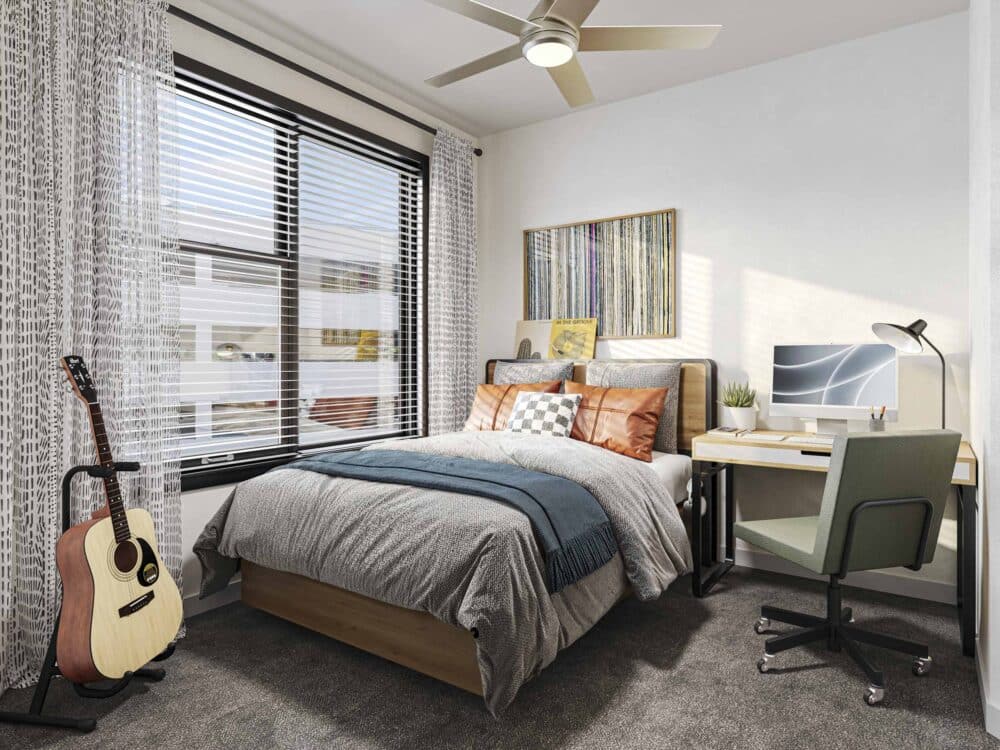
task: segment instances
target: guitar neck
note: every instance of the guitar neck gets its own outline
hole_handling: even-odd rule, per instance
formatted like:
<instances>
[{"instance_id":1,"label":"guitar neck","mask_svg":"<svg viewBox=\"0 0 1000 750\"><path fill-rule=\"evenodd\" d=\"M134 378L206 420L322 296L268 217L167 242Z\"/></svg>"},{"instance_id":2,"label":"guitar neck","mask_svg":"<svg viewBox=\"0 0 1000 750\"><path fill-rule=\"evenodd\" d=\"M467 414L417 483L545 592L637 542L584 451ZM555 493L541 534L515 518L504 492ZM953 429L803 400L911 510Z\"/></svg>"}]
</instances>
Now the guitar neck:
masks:
<instances>
[{"instance_id":1,"label":"guitar neck","mask_svg":"<svg viewBox=\"0 0 1000 750\"><path fill-rule=\"evenodd\" d=\"M126 513L117 477L115 472L103 478L106 497L116 541L120 542L128 539L130 535ZM102 467L109 469L114 468L114 463L100 405L95 401L88 404L91 424L97 452L98 460Z\"/></svg>"}]
</instances>

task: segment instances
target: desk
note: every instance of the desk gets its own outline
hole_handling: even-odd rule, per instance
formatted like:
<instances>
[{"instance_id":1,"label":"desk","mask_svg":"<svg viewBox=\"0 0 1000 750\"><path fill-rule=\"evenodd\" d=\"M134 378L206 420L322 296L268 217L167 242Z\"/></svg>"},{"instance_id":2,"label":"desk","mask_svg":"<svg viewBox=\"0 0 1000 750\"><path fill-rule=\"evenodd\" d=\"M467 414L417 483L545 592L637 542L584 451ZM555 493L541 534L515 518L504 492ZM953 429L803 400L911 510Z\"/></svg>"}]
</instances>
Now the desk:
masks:
<instances>
[{"instance_id":1,"label":"desk","mask_svg":"<svg viewBox=\"0 0 1000 750\"><path fill-rule=\"evenodd\" d=\"M742 465L787 470L827 472L832 446L795 441L808 433L779 432L762 430L758 432L786 435L783 441L772 441L721 437L707 433L693 437L692 448L693 472L692 495L694 507L703 504L701 488L709 481L714 485L717 474L725 471L725 559L718 563L718 492L709 492L706 508L692 507L692 519L702 514L702 534L692 534L693 544L698 558L694 586L695 596L703 596L732 565L735 558L735 545L733 537L733 511L734 465ZM969 443L962 441L951 481L958 493L957 546L957 598L963 654L974 656L976 615L975 566L975 547L977 504L977 459ZM705 567L710 569L707 576L700 574Z\"/></svg>"}]
</instances>

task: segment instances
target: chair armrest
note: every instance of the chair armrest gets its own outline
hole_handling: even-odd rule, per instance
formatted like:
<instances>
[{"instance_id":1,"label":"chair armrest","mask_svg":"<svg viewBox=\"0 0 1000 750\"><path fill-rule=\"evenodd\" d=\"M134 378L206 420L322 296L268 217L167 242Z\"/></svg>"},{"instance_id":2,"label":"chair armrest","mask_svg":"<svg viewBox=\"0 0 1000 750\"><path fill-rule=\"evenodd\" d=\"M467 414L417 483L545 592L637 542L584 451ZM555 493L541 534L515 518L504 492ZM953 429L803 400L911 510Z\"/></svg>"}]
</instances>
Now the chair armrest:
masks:
<instances>
[{"instance_id":1,"label":"chair armrest","mask_svg":"<svg viewBox=\"0 0 1000 750\"><path fill-rule=\"evenodd\" d=\"M851 513L845 537L840 569L836 575L841 579L846 577L857 521L865 510L876 507L886 507L912 504L924 506L924 513L921 536L914 565L904 566L912 570L919 570L922 566L927 544L930 526L933 514L933 505L927 497L912 497L910 498L900 498L864 501L855 506Z\"/></svg>"}]
</instances>

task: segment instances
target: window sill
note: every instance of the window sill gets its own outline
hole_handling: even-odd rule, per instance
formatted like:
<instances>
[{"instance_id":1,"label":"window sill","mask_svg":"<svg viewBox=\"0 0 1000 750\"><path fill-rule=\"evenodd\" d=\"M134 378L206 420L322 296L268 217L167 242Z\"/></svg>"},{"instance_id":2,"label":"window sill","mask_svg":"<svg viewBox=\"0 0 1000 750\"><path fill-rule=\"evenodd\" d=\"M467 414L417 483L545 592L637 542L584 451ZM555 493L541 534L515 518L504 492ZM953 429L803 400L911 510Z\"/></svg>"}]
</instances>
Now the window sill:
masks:
<instances>
[{"instance_id":1,"label":"window sill","mask_svg":"<svg viewBox=\"0 0 1000 750\"><path fill-rule=\"evenodd\" d=\"M181 488L182 492L241 482L263 474L272 469L295 460L298 456L285 456L279 459L268 459L232 466L224 466L194 470L189 470L183 473L181 479Z\"/></svg>"}]
</instances>

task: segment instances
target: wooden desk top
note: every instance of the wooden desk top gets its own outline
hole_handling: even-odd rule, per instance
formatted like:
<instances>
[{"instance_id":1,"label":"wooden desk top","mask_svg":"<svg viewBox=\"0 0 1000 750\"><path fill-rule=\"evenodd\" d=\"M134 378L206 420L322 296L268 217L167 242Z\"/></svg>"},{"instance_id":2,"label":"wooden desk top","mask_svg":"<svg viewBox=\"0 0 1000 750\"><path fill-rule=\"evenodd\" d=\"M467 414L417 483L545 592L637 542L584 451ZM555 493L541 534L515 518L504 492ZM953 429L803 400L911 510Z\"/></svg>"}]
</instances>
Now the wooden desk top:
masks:
<instances>
[{"instance_id":1,"label":"wooden desk top","mask_svg":"<svg viewBox=\"0 0 1000 750\"><path fill-rule=\"evenodd\" d=\"M789 432L770 430L756 430L755 432L787 436L783 441L756 440L749 438L738 438L724 437L704 433L694 437L692 441L692 460L713 460L736 464L774 468L826 472L827 466L818 464L806 465L796 462L785 462L780 459L780 454L774 454L764 459L754 451L747 451L737 448L730 457L722 446L740 446L744 448L758 448L801 452L808 451L811 455L820 457L832 451L832 445L800 442L795 437L811 437L811 433L801 432ZM967 479L954 479L952 483L971 486L976 484L977 468L977 458L970 444L963 440L960 445L956 465L968 464ZM698 451L701 446L711 446L710 450Z\"/></svg>"}]
</instances>

